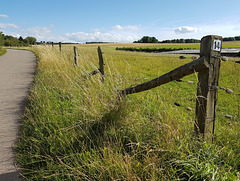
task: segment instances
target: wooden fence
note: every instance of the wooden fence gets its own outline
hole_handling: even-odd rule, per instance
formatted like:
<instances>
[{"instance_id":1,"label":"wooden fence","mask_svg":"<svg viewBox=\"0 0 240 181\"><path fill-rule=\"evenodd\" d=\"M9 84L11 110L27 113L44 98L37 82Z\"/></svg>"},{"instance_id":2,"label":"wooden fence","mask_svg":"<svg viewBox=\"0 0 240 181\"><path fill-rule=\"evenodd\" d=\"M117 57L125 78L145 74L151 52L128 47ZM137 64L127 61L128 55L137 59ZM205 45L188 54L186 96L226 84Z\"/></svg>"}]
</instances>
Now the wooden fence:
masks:
<instances>
[{"instance_id":1,"label":"wooden fence","mask_svg":"<svg viewBox=\"0 0 240 181\"><path fill-rule=\"evenodd\" d=\"M161 76L152 80L138 85L134 87L127 88L119 91L119 95L122 96L126 95L140 92L154 88L172 81L177 80L191 74L198 72L198 81L196 103L196 112L195 110L196 118L194 126L195 133L205 140L210 141L213 139L215 123L216 113L216 109L218 93L218 85L221 57L222 41L222 37L214 35L210 35L202 38L201 42L200 51L200 58L189 63L179 67ZM102 76L102 82L104 82L104 66L102 52L99 46L98 48L99 64L99 69L95 70L88 75L92 76L100 72ZM78 65L77 58L77 49L78 48L74 47L75 65ZM59 43L59 49L61 52L61 43Z\"/></svg>"},{"instance_id":2,"label":"wooden fence","mask_svg":"<svg viewBox=\"0 0 240 181\"><path fill-rule=\"evenodd\" d=\"M140 92L151 89L156 87L181 78L196 72L198 72L198 84L197 88L196 109L196 118L194 127L195 129L195 133L199 135L204 139L210 141L212 140L214 134L215 120L216 116L217 94L218 88L217 90L218 85L220 66L221 59L222 37L218 36L211 35L203 37L201 41L200 54L200 58L182 66L175 69L157 78L152 80L133 87L128 88L120 91L120 95L126 95Z\"/></svg>"}]
</instances>

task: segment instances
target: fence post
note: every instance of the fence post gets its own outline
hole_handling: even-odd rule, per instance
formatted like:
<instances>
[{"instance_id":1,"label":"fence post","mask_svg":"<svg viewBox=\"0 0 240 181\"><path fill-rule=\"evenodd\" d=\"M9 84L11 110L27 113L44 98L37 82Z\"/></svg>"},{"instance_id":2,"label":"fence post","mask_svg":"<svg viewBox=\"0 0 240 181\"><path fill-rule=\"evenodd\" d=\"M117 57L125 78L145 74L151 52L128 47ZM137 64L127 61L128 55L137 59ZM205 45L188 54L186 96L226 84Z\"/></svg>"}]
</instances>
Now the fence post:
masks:
<instances>
[{"instance_id":1,"label":"fence post","mask_svg":"<svg viewBox=\"0 0 240 181\"><path fill-rule=\"evenodd\" d=\"M104 65L102 53L100 46L98 46L98 50L99 62L99 70L102 76L102 81L104 81Z\"/></svg>"},{"instance_id":2,"label":"fence post","mask_svg":"<svg viewBox=\"0 0 240 181\"><path fill-rule=\"evenodd\" d=\"M214 132L216 112L217 96L217 89L219 77L220 65L221 60L220 58L221 54L220 54L222 46L222 37L218 36L210 35L211 36L206 36L202 38L201 42L200 53L200 57L204 57L209 64L209 68L199 72L198 75L198 83L196 103L196 113L195 128L195 132L202 137L205 141L212 141Z\"/></svg>"},{"instance_id":3,"label":"fence post","mask_svg":"<svg viewBox=\"0 0 240 181\"><path fill-rule=\"evenodd\" d=\"M62 43L60 42L59 42L59 50L61 53L62 48L61 50L62 47Z\"/></svg>"},{"instance_id":4,"label":"fence post","mask_svg":"<svg viewBox=\"0 0 240 181\"><path fill-rule=\"evenodd\" d=\"M78 56L77 52L77 48L78 47L74 46L74 55L75 65L78 66L78 57L77 59Z\"/></svg>"}]
</instances>

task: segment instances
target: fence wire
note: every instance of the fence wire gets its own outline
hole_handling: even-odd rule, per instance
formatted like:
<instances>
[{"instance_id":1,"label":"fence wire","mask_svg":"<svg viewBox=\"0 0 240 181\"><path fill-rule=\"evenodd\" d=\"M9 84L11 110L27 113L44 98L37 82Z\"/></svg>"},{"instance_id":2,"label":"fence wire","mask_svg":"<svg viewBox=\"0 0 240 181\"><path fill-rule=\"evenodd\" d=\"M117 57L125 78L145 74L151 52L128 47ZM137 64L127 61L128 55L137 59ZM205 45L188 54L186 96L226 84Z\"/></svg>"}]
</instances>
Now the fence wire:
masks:
<instances>
[{"instance_id":1,"label":"fence wire","mask_svg":"<svg viewBox=\"0 0 240 181\"><path fill-rule=\"evenodd\" d=\"M232 115L228 113L223 113L222 111L222 114L217 114L217 117L219 117L233 120L236 119L240 118L239 114L240 110L240 106L238 104L238 114ZM219 86L217 86L213 85L208 87L211 89L218 89L224 91L228 94L232 94L235 95L240 96L240 93L237 93L232 90L232 89ZM193 81L190 81L179 79L177 80L176 81L176 82L183 83L185 83L189 85L196 85L197 83ZM189 112L195 111L190 107L188 107L184 106L177 102L174 102L174 105L178 107L182 107L188 111L191 111ZM224 57L220 57L226 59L223 61L230 61L236 63L240 63L240 61L236 61L226 60L227 56L226 58Z\"/></svg>"}]
</instances>

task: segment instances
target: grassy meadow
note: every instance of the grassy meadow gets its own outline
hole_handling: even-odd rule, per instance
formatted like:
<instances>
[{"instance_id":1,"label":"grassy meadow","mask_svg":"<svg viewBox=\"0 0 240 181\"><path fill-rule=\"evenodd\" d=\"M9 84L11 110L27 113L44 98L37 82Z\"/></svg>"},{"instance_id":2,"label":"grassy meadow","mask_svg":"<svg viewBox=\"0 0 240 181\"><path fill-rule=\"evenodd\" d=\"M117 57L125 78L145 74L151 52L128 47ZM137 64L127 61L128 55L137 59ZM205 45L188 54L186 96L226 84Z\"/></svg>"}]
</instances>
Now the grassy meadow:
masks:
<instances>
[{"instance_id":1,"label":"grassy meadow","mask_svg":"<svg viewBox=\"0 0 240 181\"><path fill-rule=\"evenodd\" d=\"M104 84L100 74L89 77L89 73L98 68L97 45L78 45L78 60L79 66L74 66L73 45L64 45L60 54L57 46L39 46L31 48L38 58L38 64L35 79L29 97L16 149L17 155L17 163L22 169L22 177L27 180L162 180L240 180L240 106L240 83L240 65L232 62L221 62L219 86L232 89L236 94L228 94L223 90L219 90L215 131L215 139L213 143L200 142L194 136L194 126L197 83L197 74L184 77L182 82L174 81L151 90L117 99L117 92L122 89L148 81L191 61L191 57L186 55L187 59L179 59L179 55L173 55L135 52L115 51L116 47L144 46L141 44L101 44L105 66ZM226 114L233 115L232 119L225 118ZM196 84L190 85L186 82L191 80ZM175 107L174 102L182 105ZM189 106L193 111L186 110ZM200 46L198 44L188 46ZM227 44L223 46L231 46Z\"/></svg>"}]
</instances>

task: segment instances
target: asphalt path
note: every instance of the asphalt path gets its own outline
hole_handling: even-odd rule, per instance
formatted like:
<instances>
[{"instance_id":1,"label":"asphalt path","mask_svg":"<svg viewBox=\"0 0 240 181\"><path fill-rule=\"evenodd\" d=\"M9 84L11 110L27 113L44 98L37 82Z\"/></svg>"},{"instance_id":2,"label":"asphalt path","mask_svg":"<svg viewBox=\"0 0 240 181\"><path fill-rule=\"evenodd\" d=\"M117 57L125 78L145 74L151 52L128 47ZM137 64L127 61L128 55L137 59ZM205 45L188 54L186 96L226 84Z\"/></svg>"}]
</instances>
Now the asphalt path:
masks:
<instances>
[{"instance_id":1,"label":"asphalt path","mask_svg":"<svg viewBox=\"0 0 240 181\"><path fill-rule=\"evenodd\" d=\"M22 120L22 116L24 111L26 99L33 80L34 75L36 66L36 58L33 53L29 51L17 50L8 49L6 54L0 57L0 181L16 181L20 180L19 173L15 163L15 159L14 146L15 146L19 128Z\"/></svg>"}]
</instances>

